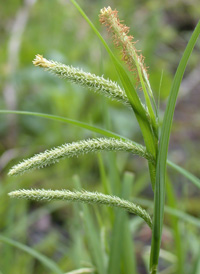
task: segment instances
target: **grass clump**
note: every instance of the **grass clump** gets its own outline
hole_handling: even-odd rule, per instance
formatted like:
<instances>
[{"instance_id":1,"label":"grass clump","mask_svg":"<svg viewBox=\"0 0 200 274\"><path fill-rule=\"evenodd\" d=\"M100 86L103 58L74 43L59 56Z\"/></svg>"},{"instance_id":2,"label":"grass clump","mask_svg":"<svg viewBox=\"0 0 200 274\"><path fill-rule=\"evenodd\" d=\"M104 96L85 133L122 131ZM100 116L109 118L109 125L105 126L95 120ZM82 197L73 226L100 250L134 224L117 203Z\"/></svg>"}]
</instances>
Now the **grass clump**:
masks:
<instances>
[{"instance_id":1,"label":"grass clump","mask_svg":"<svg viewBox=\"0 0 200 274\"><path fill-rule=\"evenodd\" d=\"M127 72L112 52L95 27L75 1L70 0L76 7L88 22L105 47L113 62L121 82L121 86L113 81L103 78L91 73L87 73L77 68L59 63L55 61L49 60L38 54L33 62L34 66L38 66L59 77L65 79L103 95L113 100L116 100L133 109L142 133L144 141L144 146L133 141L113 137L111 138L94 138L63 145L41 153L34 156L16 165L9 171L9 175L17 175L53 164L64 158L77 156L94 152L105 151L123 151L144 157L148 161L149 171L152 189L154 193L154 205L153 222L147 210L121 197L95 192L82 191L56 190L55 191L42 189L36 190L18 190L9 193L10 197L15 198L23 198L33 200L64 200L90 204L103 204L108 206L121 208L142 218L152 230L152 239L150 261L150 274L156 274L158 270L158 264L162 232L164 214L165 194L165 184L167 157L168 147L173 116L176 101L181 81L190 55L200 32L200 22L197 26L192 36L184 53L175 75L161 128L161 134L159 137L158 112L143 56L139 54L132 36L128 35L130 29L119 20L117 11L110 8L111 7L103 8L100 12L100 22L106 25L107 29L112 35L115 46L121 49L122 59L128 66L129 71L134 72L133 77L137 85L132 84L132 80ZM101 266L103 259L99 260L98 255L93 254L96 269L98 273L105 274L105 266ZM112 262L113 251L108 268L109 274L114 273L115 266ZM118 222L115 235L119 235L120 225ZM139 94L142 91L144 95L144 102L141 101ZM88 229L91 229L90 217L88 217ZM86 208L84 208L86 214L89 216ZM123 191L122 195L127 196Z\"/></svg>"}]
</instances>

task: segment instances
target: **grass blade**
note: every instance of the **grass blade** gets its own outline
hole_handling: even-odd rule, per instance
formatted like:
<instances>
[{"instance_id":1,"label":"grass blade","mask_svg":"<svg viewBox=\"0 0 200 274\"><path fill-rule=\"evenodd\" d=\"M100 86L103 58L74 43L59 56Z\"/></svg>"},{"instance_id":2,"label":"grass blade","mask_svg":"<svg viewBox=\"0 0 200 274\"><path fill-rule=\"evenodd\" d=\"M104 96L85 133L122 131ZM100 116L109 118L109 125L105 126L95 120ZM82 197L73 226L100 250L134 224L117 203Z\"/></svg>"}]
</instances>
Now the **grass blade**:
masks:
<instances>
[{"instance_id":1,"label":"grass blade","mask_svg":"<svg viewBox=\"0 0 200 274\"><path fill-rule=\"evenodd\" d=\"M132 233L130 229L130 220L128 215L127 213L124 217L123 230L123 239L122 246L123 258L122 256L123 264L123 272L127 274L137 274L136 260L136 256L134 246L134 242ZM130 195L132 187L134 180L134 174L133 174L126 172L124 178L124 184L126 181L126 188L125 190L130 193L125 193L125 198L130 198Z\"/></svg>"},{"instance_id":2,"label":"grass blade","mask_svg":"<svg viewBox=\"0 0 200 274\"><path fill-rule=\"evenodd\" d=\"M126 212L123 211L119 209L115 211L115 219L112 236L111 241L111 245L110 252L108 269L107 273L110 274L117 274L121 273L121 265L122 259L125 255L126 259L126 263L128 262L127 261L130 257L129 250L127 250L127 245L126 248L123 244L125 238L125 234L129 232L124 230L125 226L125 222L127 221L126 217ZM121 198L127 199L129 195L133 180L133 175L128 173L125 173L124 178L124 182L122 185L121 194ZM134 269L133 261L131 259L131 264L129 269ZM128 274L135 273L133 272L125 272ZM127 270L127 265L123 265L125 266ZM123 251L123 247L125 247L124 249ZM131 256L132 258L132 253Z\"/></svg>"},{"instance_id":3,"label":"grass blade","mask_svg":"<svg viewBox=\"0 0 200 274\"><path fill-rule=\"evenodd\" d=\"M170 215L173 216L178 217L176 218L180 219L185 222L193 225L200 228L200 221L199 219L188 214L178 209L174 209L174 208L167 206L165 206L164 211L165 213ZM135 202L143 206L144 206L148 207L153 208L153 202L152 202L149 200L138 198L134 198L134 202Z\"/></svg>"},{"instance_id":4,"label":"grass blade","mask_svg":"<svg viewBox=\"0 0 200 274\"><path fill-rule=\"evenodd\" d=\"M167 158L168 148L169 141L172 123L174 111L179 89L186 66L193 49L200 33L200 20L195 29L185 50L178 67L173 81L167 105L162 126L161 133L160 143L158 153L156 173L156 179L154 205L154 212L153 229L151 251L150 266L150 270L152 274L157 274L157 269L159 254L162 233L163 219L164 212L165 190L165 179Z\"/></svg>"},{"instance_id":5,"label":"grass blade","mask_svg":"<svg viewBox=\"0 0 200 274\"><path fill-rule=\"evenodd\" d=\"M194 263L193 261L193 266L191 274L199 274L200 272L200 249L199 247L199 251L196 257Z\"/></svg>"},{"instance_id":6,"label":"grass blade","mask_svg":"<svg viewBox=\"0 0 200 274\"><path fill-rule=\"evenodd\" d=\"M175 246L175 250L177 258L177 274L181 274L184 273L184 250L182 241L181 236L180 225L179 227L180 222L178 218L174 216L173 215L170 219L171 228L172 228ZM176 199L174 191L173 186L168 176L167 175L166 182L166 191L167 201L168 205L174 209L176 209L177 205Z\"/></svg>"},{"instance_id":7,"label":"grass blade","mask_svg":"<svg viewBox=\"0 0 200 274\"><path fill-rule=\"evenodd\" d=\"M101 245L101 239L99 231L97 229L93 220L93 217L89 209L88 205L84 204L80 204L81 211L83 212L83 219L85 230L87 242L93 264L99 274L105 274L106 272L105 267L105 263L103 251ZM73 179L75 186L79 189L81 189L81 183L79 178L76 174Z\"/></svg>"},{"instance_id":8,"label":"grass blade","mask_svg":"<svg viewBox=\"0 0 200 274\"><path fill-rule=\"evenodd\" d=\"M192 182L195 185L199 188L200 188L200 179L195 176L194 175L183 168L172 162L168 160L167 159L167 164L172 168L177 171Z\"/></svg>"},{"instance_id":9,"label":"grass blade","mask_svg":"<svg viewBox=\"0 0 200 274\"><path fill-rule=\"evenodd\" d=\"M16 114L23 115L34 116L47 119L54 120L65 123L72 124L81 128L83 128L90 131L101 134L108 137L113 137L119 139L127 140L126 138L119 135L108 130L102 129L99 127L95 126L91 126L90 124L67 118L60 116L53 115L49 114L35 112L23 111L2 110L1 110L0 109L0 113L5 114Z\"/></svg>"},{"instance_id":10,"label":"grass blade","mask_svg":"<svg viewBox=\"0 0 200 274\"><path fill-rule=\"evenodd\" d=\"M77 126L96 133L101 134L108 137L112 137L117 139L121 139L126 141L131 141L130 139L126 138L111 131L103 129L99 127L90 125L90 124L71 119L65 117L42 113L33 112L25 111L20 111L4 110L0 110L0 113L5 114L14 114L23 115L34 116L51 120L53 120L70 124ZM183 168L172 162L168 160L167 163L169 166L177 171L188 179L198 187L200 188L200 179L195 176ZM137 143L132 141L133 143L137 144Z\"/></svg>"},{"instance_id":11,"label":"grass blade","mask_svg":"<svg viewBox=\"0 0 200 274\"><path fill-rule=\"evenodd\" d=\"M17 248L27 253L33 257L39 260L43 265L54 273L59 274L63 274L63 273L57 265L57 264L42 254L32 248L29 247L23 244L11 239L4 236L0 235L0 241L1 241L5 243Z\"/></svg>"}]
</instances>

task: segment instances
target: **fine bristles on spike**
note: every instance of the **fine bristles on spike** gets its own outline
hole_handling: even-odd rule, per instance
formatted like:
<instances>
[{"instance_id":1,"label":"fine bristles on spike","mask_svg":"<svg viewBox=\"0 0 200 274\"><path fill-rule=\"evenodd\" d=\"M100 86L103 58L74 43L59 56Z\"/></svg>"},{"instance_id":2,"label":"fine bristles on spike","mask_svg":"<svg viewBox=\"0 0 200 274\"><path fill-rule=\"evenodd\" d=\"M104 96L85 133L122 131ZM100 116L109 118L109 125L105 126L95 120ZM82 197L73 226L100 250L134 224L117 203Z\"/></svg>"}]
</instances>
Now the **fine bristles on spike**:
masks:
<instances>
[{"instance_id":1,"label":"fine bristles on spike","mask_svg":"<svg viewBox=\"0 0 200 274\"><path fill-rule=\"evenodd\" d=\"M153 162L154 160L152 156L146 152L146 148L133 142L125 141L112 138L92 138L94 139L82 140L84 141L75 142L63 145L36 155L26 160L25 160L11 168L9 172L9 175L13 176L22 174L29 171L49 165L53 164L64 158L77 156L93 152L104 151L127 151L145 158Z\"/></svg>"},{"instance_id":2,"label":"fine bristles on spike","mask_svg":"<svg viewBox=\"0 0 200 274\"><path fill-rule=\"evenodd\" d=\"M146 82L148 82L147 85L149 86L148 78L147 69L144 62L144 58L142 54L138 55L138 51L135 47L136 42L133 41L133 36L129 35L128 36L129 30L129 28L120 21L118 17L118 11L116 10L112 10L110 6L106 8L101 9L100 14L100 22L106 26L109 32L112 32L113 37L113 41L116 47L120 47L122 50L121 49L122 55L122 60L128 65L129 69L129 70L135 74L136 74L137 71L136 79L139 84L140 80L140 79L138 75L138 69L140 69Z\"/></svg>"},{"instance_id":3,"label":"fine bristles on spike","mask_svg":"<svg viewBox=\"0 0 200 274\"><path fill-rule=\"evenodd\" d=\"M126 200L120 198L116 196L106 195L101 193L95 192L91 192L83 190L81 191L74 191L74 192L67 190L56 190L32 189L30 190L22 189L16 191L10 192L8 195L12 198L23 198L23 199L47 201L54 200L63 200L75 202L79 202L91 204L97 204L106 205L112 207L118 207L126 210L131 213L135 214L141 217L148 225L152 230L152 221L150 215L143 209L140 206Z\"/></svg>"},{"instance_id":4,"label":"fine bristles on spike","mask_svg":"<svg viewBox=\"0 0 200 274\"><path fill-rule=\"evenodd\" d=\"M72 66L68 66L51 60L48 60L41 55L38 54L33 61L33 65L41 67L53 74L61 78L66 79L81 86L88 88L93 91L103 95L111 99L122 103L126 105L126 106L130 106L130 103L128 99L124 90L116 83L108 79L105 79L102 75L101 77L94 74L88 73L83 71L83 70L76 68Z\"/></svg>"}]
</instances>

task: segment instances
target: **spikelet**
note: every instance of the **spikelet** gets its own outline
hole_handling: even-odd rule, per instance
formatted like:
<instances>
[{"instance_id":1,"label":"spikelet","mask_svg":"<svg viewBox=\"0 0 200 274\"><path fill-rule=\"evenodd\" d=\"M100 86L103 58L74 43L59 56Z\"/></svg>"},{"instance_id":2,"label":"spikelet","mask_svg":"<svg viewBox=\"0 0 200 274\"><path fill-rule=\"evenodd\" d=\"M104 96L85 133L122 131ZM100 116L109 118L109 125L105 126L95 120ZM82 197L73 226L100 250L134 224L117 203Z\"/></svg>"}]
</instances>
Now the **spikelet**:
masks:
<instances>
[{"instance_id":1,"label":"spikelet","mask_svg":"<svg viewBox=\"0 0 200 274\"><path fill-rule=\"evenodd\" d=\"M142 54L138 55L138 51L135 47L136 42L133 42L133 36L128 35L129 31L129 28L120 21L118 17L118 11L116 10L112 10L111 7L107 7L109 8L105 8L101 9L100 14L100 22L106 26L109 32L112 32L113 37L113 41L116 47L120 47L122 50L122 59L128 66L130 71L135 72L133 73L137 75L136 76L137 83L141 82L140 72L142 74L148 87L149 92L152 93L150 85L148 79L147 68L144 62L144 58Z\"/></svg>"},{"instance_id":2,"label":"spikelet","mask_svg":"<svg viewBox=\"0 0 200 274\"><path fill-rule=\"evenodd\" d=\"M99 204L106 205L112 207L116 207L124 209L131 213L135 214L141 217L148 225L152 230L152 221L150 215L143 209L140 206L126 200L120 198L116 196L106 195L101 193L95 192L83 191L85 190L79 191L74 191L74 192L67 190L58 190L52 191L54 190L34 189L29 190L23 189L21 190L13 191L8 194L12 198L20 198L32 200L42 201L59 200L63 200L75 202L79 202L91 204Z\"/></svg>"},{"instance_id":3,"label":"spikelet","mask_svg":"<svg viewBox=\"0 0 200 274\"><path fill-rule=\"evenodd\" d=\"M122 90L118 84L110 80L106 79L102 76L97 76L94 74L88 73L83 71L83 70L76 68L72 66L68 66L51 60L48 60L41 55L38 54L34 60L33 61L33 65L41 67L59 77L65 79L67 79L72 82L80 85L81 86L88 88L93 91L103 95L111 99L112 100L118 101L126 105L130 106L130 103L124 91L125 90Z\"/></svg>"},{"instance_id":4,"label":"spikelet","mask_svg":"<svg viewBox=\"0 0 200 274\"><path fill-rule=\"evenodd\" d=\"M130 152L145 158L152 162L154 161L153 156L146 152L146 148L142 146L133 142L127 141L111 138L94 138L92 139L84 140L82 141L65 144L61 146L45 151L25 160L11 168L8 174L12 176L19 175L37 168L42 168L49 165L53 164L64 158L77 156L93 152L104 151L123 151Z\"/></svg>"}]
</instances>

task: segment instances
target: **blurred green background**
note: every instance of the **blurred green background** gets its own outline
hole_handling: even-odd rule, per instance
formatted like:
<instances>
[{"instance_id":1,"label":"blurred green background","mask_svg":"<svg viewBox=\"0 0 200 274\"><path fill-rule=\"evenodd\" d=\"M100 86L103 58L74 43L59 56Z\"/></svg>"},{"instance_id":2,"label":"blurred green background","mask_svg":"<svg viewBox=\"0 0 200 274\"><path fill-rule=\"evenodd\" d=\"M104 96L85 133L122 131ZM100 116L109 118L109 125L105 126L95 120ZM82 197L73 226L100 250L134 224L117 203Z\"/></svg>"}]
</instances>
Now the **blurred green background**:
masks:
<instances>
[{"instance_id":1,"label":"blurred green background","mask_svg":"<svg viewBox=\"0 0 200 274\"><path fill-rule=\"evenodd\" d=\"M136 120L131 111L120 104L108 100L87 90L51 75L32 65L32 61L37 53L47 58L77 67L112 80L118 81L114 67L100 42L88 25L71 3L65 0L46 0L6 1L0 0L0 109L6 109L48 113L75 119L112 130L117 133L141 143L142 139ZM68 142L75 141L94 136L91 132L67 124L35 117L0 114L0 196L0 227L1 235L14 239L39 251L59 264L64 273L77 268L94 265L87 245L89 240L80 215L80 210L71 204L58 202L40 203L9 199L6 193L17 188L74 189L75 174L80 179L83 189L103 191L102 182L102 160L107 180L121 180L125 171L133 173L135 177L132 187L131 198L151 200L153 196L148 175L147 163L143 160L121 152L116 155L109 153L102 153L102 157L98 155L88 155L65 160L53 166L17 178L10 178L6 175L10 167L23 159L41 151ZM161 1L154 0L148 1L88 1L78 1L83 9L117 54L105 29L98 21L98 15L101 8L109 5L119 11L119 16L130 28L130 33L138 42L136 47L142 50L155 96L158 101L160 87L160 116L162 117L173 76L187 42L199 18L200 10L199 0ZM169 158L200 178L199 160L200 146L200 114L199 110L200 98L200 42L199 40L189 62L181 87L175 115L170 143ZM0 274L8 274L47 273L45 266L27 253L0 241ZM175 195L175 207L198 219L200 215L199 210L200 192L183 177L169 168L169 180L172 184ZM148 265L148 258L151 235L147 227L132 215L130 219L132 238L134 242L138 273L147 273ZM199 226L179 220L180 236L185 238L183 246L184 254L184 273L192 273L193 265L199 253ZM166 273L177 273L173 267L176 263L175 252L175 236L170 216L166 214L163 242L163 254L163 267L173 266ZM92 214L99 215L100 220L95 221L96 226L107 235L106 239L108 245L113 223L108 216L109 210L103 207L90 208ZM104 252L109 258L109 246ZM119 176L114 173L118 169ZM151 206L147 210L152 213Z\"/></svg>"}]
</instances>

